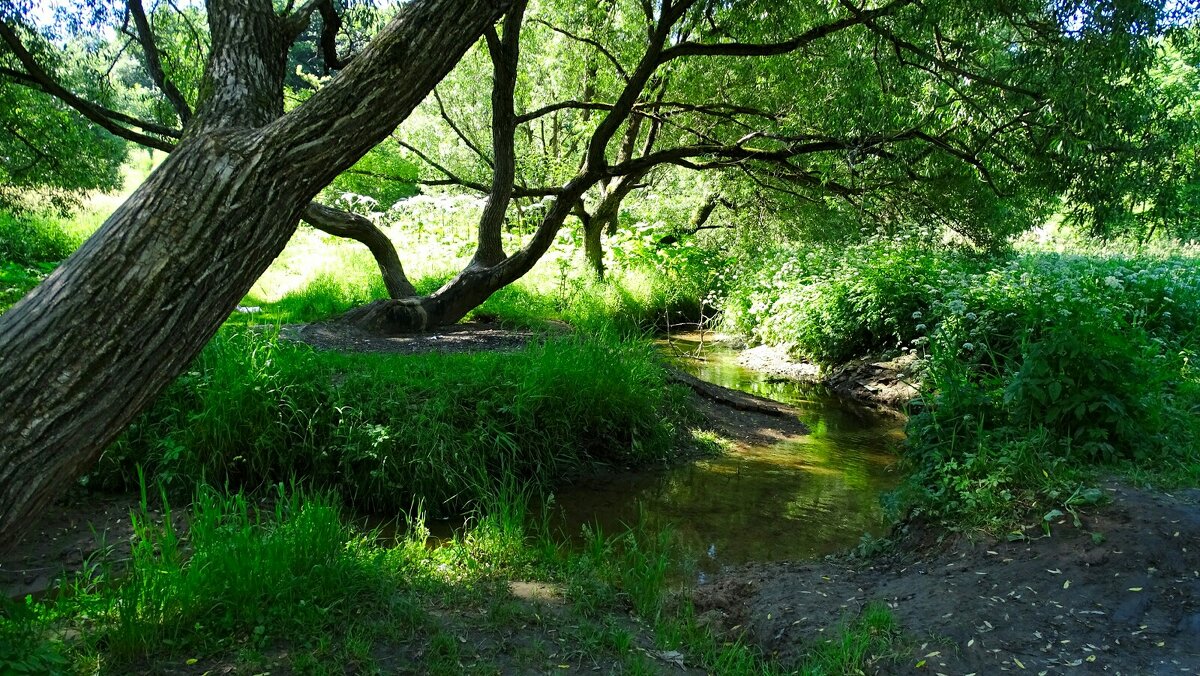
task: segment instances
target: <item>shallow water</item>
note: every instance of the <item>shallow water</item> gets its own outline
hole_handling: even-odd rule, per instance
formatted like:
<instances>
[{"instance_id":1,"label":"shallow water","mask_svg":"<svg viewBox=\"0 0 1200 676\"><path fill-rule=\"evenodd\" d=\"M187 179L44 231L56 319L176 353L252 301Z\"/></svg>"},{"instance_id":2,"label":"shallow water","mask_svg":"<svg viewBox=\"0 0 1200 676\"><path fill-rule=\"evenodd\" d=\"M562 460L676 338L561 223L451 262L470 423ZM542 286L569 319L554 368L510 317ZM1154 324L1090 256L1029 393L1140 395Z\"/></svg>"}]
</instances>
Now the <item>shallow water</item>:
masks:
<instances>
[{"instance_id":1,"label":"shallow water","mask_svg":"<svg viewBox=\"0 0 1200 676\"><path fill-rule=\"evenodd\" d=\"M593 479L559 491L555 497L556 522L565 534L578 534L585 524L596 524L608 535L642 519L652 528L668 525L701 579L727 565L815 558L857 545L864 533L880 535L886 528L879 497L898 483L894 450L903 437L903 421L842 401L820 386L779 381L735 364L737 353L722 347L704 347L700 359L674 358L679 367L706 381L784 402L804 411L801 418L812 432L800 440L756 447L655 472L628 473ZM677 339L663 349L670 354L695 353L700 343Z\"/></svg>"}]
</instances>

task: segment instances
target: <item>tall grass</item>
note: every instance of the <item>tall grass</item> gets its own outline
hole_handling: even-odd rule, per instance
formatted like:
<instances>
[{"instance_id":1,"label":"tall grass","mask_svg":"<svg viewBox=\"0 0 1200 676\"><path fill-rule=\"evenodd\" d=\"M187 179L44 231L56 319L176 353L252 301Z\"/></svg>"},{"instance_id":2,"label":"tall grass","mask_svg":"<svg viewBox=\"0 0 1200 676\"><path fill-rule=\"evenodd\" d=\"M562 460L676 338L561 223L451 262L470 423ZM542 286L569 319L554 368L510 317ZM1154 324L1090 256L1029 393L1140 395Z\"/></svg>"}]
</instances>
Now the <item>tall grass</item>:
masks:
<instances>
[{"instance_id":1,"label":"tall grass","mask_svg":"<svg viewBox=\"0 0 1200 676\"><path fill-rule=\"evenodd\" d=\"M104 486L129 486L135 463L144 466L151 477L173 487L186 489L197 479L248 487L301 477L315 485L336 489L355 504L378 510L403 509L421 498L433 513L451 512L490 492L503 478L513 476L543 485L597 462L632 464L668 458L683 411L681 393L668 384L650 346L605 335L558 337L509 353L399 356L318 352L254 330L228 329L217 336L193 365L105 455L90 480Z\"/></svg>"},{"instance_id":2,"label":"tall grass","mask_svg":"<svg viewBox=\"0 0 1200 676\"><path fill-rule=\"evenodd\" d=\"M0 261L22 265L33 265L41 263L57 262L67 257L82 243L82 235L70 227L70 223L60 218L37 214L32 214L19 217L0 211Z\"/></svg>"},{"instance_id":3,"label":"tall grass","mask_svg":"<svg viewBox=\"0 0 1200 676\"><path fill-rule=\"evenodd\" d=\"M191 507L185 541L172 523L169 510L160 522L150 518L145 507L133 515L134 537L129 570L110 591L92 584L80 587L70 601L102 621L102 636L93 636L111 660L123 662L163 650L209 652L241 643L263 646L280 638L294 639L331 631L349 612L383 611L398 580L385 552L379 551L369 535L358 535L343 525L337 500L324 494L279 490L266 511L241 494L227 495L202 487Z\"/></svg>"},{"instance_id":4,"label":"tall grass","mask_svg":"<svg viewBox=\"0 0 1200 676\"><path fill-rule=\"evenodd\" d=\"M82 234L69 222L57 217L39 214L30 214L19 216L0 211L0 312L4 311L42 281L58 262L72 253L82 241Z\"/></svg>"},{"instance_id":5,"label":"tall grass","mask_svg":"<svg viewBox=\"0 0 1200 676\"><path fill-rule=\"evenodd\" d=\"M200 486L188 511L186 530L179 530L169 508L157 518L145 499L131 517L134 528L132 550L120 576L109 576L102 565L74 580L68 594L6 609L0 616L0 671L13 674L76 671L123 671L133 665L171 671L185 664L254 660L257 652L293 653L292 666L299 669L370 668L376 646L389 646L433 671L459 672L462 616L510 633L514 619L532 614L509 596L506 579L562 581L570 588L585 588L577 580L588 579L591 593L612 601L599 616L576 604L567 623L552 628L594 653L631 653L634 642L618 620L627 605L655 627L664 645L696 652L693 659L718 673L768 673L769 667L755 651L738 642L719 641L685 615L664 612L665 571L669 565L669 537L634 526L611 537L595 536L588 553L575 553L550 538L549 531L530 519L529 491L512 484L480 504L468 530L440 548L426 547L427 529L420 514L410 517L408 530L392 543L348 526L334 497L280 486L267 502ZM468 609L449 629L426 606Z\"/></svg>"}]
</instances>

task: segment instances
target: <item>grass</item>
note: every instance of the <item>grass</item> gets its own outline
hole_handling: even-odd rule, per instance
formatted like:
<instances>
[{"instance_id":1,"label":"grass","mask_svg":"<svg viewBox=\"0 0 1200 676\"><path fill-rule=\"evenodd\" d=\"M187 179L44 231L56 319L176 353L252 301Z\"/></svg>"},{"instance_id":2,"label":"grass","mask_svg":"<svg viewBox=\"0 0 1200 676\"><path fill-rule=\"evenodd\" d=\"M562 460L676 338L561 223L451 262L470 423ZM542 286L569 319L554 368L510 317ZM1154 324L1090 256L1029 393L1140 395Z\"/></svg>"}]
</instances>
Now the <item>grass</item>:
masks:
<instances>
[{"instance_id":1,"label":"grass","mask_svg":"<svg viewBox=\"0 0 1200 676\"><path fill-rule=\"evenodd\" d=\"M389 355L324 353L279 339L270 331L230 328L218 335L189 370L107 452L89 479L91 485L128 490L139 464L151 479L185 491L199 476L216 485L253 487L299 477L312 486L332 488L361 508L394 513L422 500L434 514L452 513L491 493L501 477L516 477L544 487L597 463L646 465L671 458L687 418L681 390L669 384L650 346L605 335L552 337L512 353Z\"/></svg>"},{"instance_id":2,"label":"grass","mask_svg":"<svg viewBox=\"0 0 1200 676\"><path fill-rule=\"evenodd\" d=\"M896 620L890 611L882 603L874 602L866 604L857 617L850 621L839 631L835 631L831 638L814 644L801 664L799 672L806 675L818 676L857 673L867 673L876 664L895 659L910 652L903 644L903 638Z\"/></svg>"},{"instance_id":3,"label":"grass","mask_svg":"<svg viewBox=\"0 0 1200 676\"><path fill-rule=\"evenodd\" d=\"M606 554L604 560L566 548L529 517L529 493L511 487L479 510L472 526L441 548L426 547L427 530L418 514L399 538L388 541L348 525L336 496L277 486L269 502L200 486L187 512L186 529L179 529L168 508L157 518L146 498L132 516L135 534L124 570L119 575L100 565L74 580L58 598L10 605L0 617L0 670L9 673L200 669L291 669L307 673L389 670L418 660L427 673L495 672L503 663L524 672L566 666L657 673L655 654L722 674L784 673L742 642L718 639L695 623L688 610L665 611L662 574L636 572L642 565L659 572L671 566L669 540L637 525L610 538L597 537L589 549ZM819 656L820 664L863 666L896 630L879 611L851 626L837 662ZM515 579L542 581L553 588L588 588L614 603L609 610L596 614L579 602L547 605L513 596L506 582ZM626 619L627 609L642 621Z\"/></svg>"},{"instance_id":4,"label":"grass","mask_svg":"<svg viewBox=\"0 0 1200 676\"><path fill-rule=\"evenodd\" d=\"M243 303L263 308L257 315L237 314L171 389L113 446L87 480L89 487L133 489L139 472L163 489L163 503L191 493L185 530L143 508L132 516L136 536L127 561L92 566L56 599L7 606L0 620L0 671L218 670L230 664L257 672L282 666L303 672L388 671L417 659L429 673L490 672L604 665L631 673L657 673L668 654L716 674L785 673L754 647L707 631L669 591L675 557L669 533L649 532L643 524L615 534L589 532L586 547L574 551L549 534L544 512L530 509L531 497L598 462L624 465L662 462L670 457L688 421L679 392L669 385L643 335L664 324L702 320L710 311L722 261L690 245L663 249L648 240L626 243L605 284L590 281L565 238L530 277L495 294L471 316L529 328L564 320L577 330L511 354L383 356L320 353L279 340L269 325L327 318L383 294L372 261L359 247L304 231ZM409 271L421 291L434 290L470 249L446 226L426 229L412 241L393 227L403 252L417 251ZM409 528L394 542L348 525L346 506L406 516ZM465 529L436 550L426 547L425 515L463 513L473 514ZM512 597L507 582L537 580L562 591L563 607L548 608ZM868 665L873 646L840 664Z\"/></svg>"}]
</instances>

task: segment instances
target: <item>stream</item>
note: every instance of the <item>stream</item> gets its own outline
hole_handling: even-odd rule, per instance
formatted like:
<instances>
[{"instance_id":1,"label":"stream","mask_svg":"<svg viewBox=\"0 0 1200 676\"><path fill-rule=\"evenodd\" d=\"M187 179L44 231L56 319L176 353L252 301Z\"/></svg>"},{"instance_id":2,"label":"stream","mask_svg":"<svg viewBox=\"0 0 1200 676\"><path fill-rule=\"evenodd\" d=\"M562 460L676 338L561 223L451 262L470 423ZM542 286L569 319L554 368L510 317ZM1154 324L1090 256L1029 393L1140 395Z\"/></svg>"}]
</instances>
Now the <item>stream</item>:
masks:
<instances>
[{"instance_id":1,"label":"stream","mask_svg":"<svg viewBox=\"0 0 1200 676\"><path fill-rule=\"evenodd\" d=\"M745 448L718 457L699 460L655 472L624 473L591 479L559 491L555 496L557 523L564 533L579 533L586 524L611 534L641 520L651 528L670 527L686 561L693 561L699 581L727 566L758 562L811 559L856 546L864 534L881 535L887 527L879 497L899 483L895 450L904 437L902 420L841 400L823 387L774 378L738 365L736 350L675 337L661 348L676 366L708 382L786 403L802 411L801 419L812 432L799 440ZM680 354L698 354L699 358L684 358Z\"/></svg>"}]
</instances>

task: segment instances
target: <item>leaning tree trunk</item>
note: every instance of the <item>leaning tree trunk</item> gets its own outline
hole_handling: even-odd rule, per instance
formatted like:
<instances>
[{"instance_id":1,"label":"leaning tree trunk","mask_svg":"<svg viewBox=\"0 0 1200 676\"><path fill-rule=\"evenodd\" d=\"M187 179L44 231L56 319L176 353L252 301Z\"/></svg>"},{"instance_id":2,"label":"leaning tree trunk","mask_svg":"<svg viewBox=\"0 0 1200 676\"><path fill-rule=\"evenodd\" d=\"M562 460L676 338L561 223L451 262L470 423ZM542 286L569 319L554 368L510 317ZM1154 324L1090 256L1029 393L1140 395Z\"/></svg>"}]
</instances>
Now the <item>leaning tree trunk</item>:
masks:
<instances>
[{"instance_id":1,"label":"leaning tree trunk","mask_svg":"<svg viewBox=\"0 0 1200 676\"><path fill-rule=\"evenodd\" d=\"M92 465L101 452L194 358L289 239L307 203L338 174L384 138L415 107L504 9L494 0L431 0L407 6L339 76L293 112L281 118L282 84L290 26L273 13L269 0L208 0L213 46L206 79L210 95L172 154L75 254L66 260L49 278L0 318L0 551L13 546L37 513Z\"/></svg>"}]
</instances>

